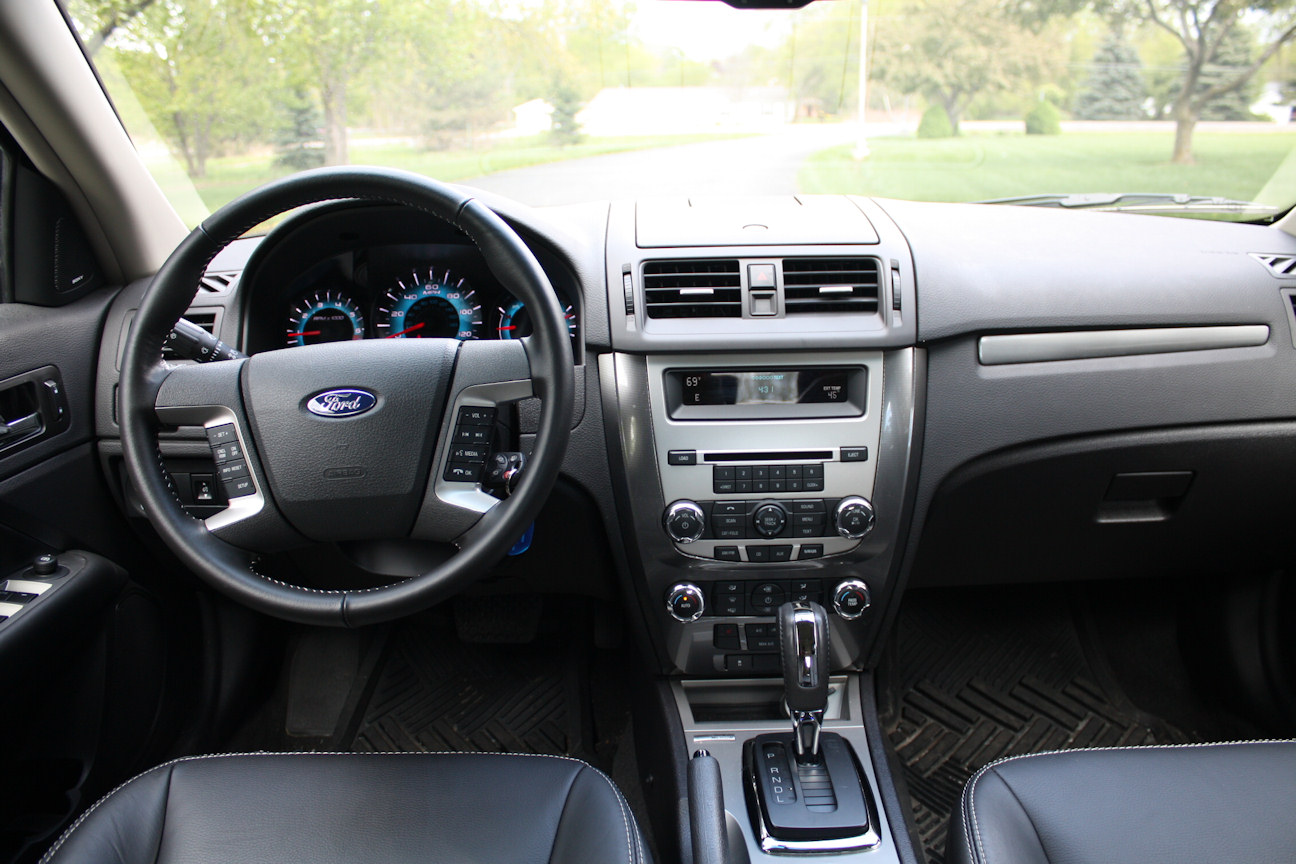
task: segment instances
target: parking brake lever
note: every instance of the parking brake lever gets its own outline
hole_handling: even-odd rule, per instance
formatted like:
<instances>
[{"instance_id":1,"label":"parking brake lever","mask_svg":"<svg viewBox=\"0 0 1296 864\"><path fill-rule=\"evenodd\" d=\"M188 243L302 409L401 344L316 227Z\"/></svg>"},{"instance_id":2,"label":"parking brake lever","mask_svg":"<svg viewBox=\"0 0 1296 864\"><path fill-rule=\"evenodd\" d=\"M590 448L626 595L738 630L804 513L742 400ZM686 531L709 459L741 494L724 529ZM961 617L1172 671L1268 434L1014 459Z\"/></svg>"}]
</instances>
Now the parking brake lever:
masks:
<instances>
[{"instance_id":1,"label":"parking brake lever","mask_svg":"<svg viewBox=\"0 0 1296 864\"><path fill-rule=\"evenodd\" d=\"M779 609L777 621L786 700L792 718L797 761L804 764L819 762L819 737L829 693L829 654L827 613L819 604L808 601L785 602Z\"/></svg>"}]
</instances>

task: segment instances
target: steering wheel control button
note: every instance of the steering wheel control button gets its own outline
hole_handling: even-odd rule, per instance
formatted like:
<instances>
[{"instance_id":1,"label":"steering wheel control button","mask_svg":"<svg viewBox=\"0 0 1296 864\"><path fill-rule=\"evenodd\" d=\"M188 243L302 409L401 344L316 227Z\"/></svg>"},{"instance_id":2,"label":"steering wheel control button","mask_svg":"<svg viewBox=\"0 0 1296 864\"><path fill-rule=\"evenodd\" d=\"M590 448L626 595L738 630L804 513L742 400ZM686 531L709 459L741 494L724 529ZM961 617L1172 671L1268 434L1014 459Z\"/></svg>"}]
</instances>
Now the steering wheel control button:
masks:
<instances>
[{"instance_id":1,"label":"steering wheel control button","mask_svg":"<svg viewBox=\"0 0 1296 864\"><path fill-rule=\"evenodd\" d=\"M857 540L863 538L874 526L876 519L875 511L869 501L856 495L842 499L838 504L835 511L835 524L837 532L840 536L850 539Z\"/></svg>"},{"instance_id":2,"label":"steering wheel control button","mask_svg":"<svg viewBox=\"0 0 1296 864\"><path fill-rule=\"evenodd\" d=\"M489 453L489 448L484 445L457 445L452 447L449 459L453 462L484 463Z\"/></svg>"},{"instance_id":3,"label":"steering wheel control button","mask_svg":"<svg viewBox=\"0 0 1296 864\"><path fill-rule=\"evenodd\" d=\"M868 460L868 448L864 446L856 447L842 447L840 453L842 462L862 462Z\"/></svg>"},{"instance_id":4,"label":"steering wheel control button","mask_svg":"<svg viewBox=\"0 0 1296 864\"><path fill-rule=\"evenodd\" d=\"M228 462L218 466L217 475L222 483L249 476L249 470L246 462L240 460L238 461Z\"/></svg>"},{"instance_id":5,"label":"steering wheel control button","mask_svg":"<svg viewBox=\"0 0 1296 864\"><path fill-rule=\"evenodd\" d=\"M494 423L497 409L483 406L460 406L456 423L461 426L488 426Z\"/></svg>"},{"instance_id":6,"label":"steering wheel control button","mask_svg":"<svg viewBox=\"0 0 1296 864\"><path fill-rule=\"evenodd\" d=\"M473 444L488 445L491 439L491 428L487 426L477 426L460 426L456 428L453 439L453 444Z\"/></svg>"},{"instance_id":7,"label":"steering wheel control button","mask_svg":"<svg viewBox=\"0 0 1296 864\"><path fill-rule=\"evenodd\" d=\"M191 497L194 503L202 505L212 505L217 504L217 484L213 475L209 474L189 474Z\"/></svg>"},{"instance_id":8,"label":"steering wheel control button","mask_svg":"<svg viewBox=\"0 0 1296 864\"><path fill-rule=\"evenodd\" d=\"M871 597L867 584L857 579L849 579L838 584L833 593L833 606L838 615L845 620L855 620L861 617L871 604Z\"/></svg>"},{"instance_id":9,"label":"steering wheel control button","mask_svg":"<svg viewBox=\"0 0 1296 864\"><path fill-rule=\"evenodd\" d=\"M233 499L250 495L255 494L256 490L251 477L242 477L222 483L228 498Z\"/></svg>"},{"instance_id":10,"label":"steering wheel control button","mask_svg":"<svg viewBox=\"0 0 1296 864\"><path fill-rule=\"evenodd\" d=\"M672 587L668 593L667 600L667 610L674 619L681 622L688 622L695 621L704 615L705 603L701 589L692 583L681 583Z\"/></svg>"},{"instance_id":11,"label":"steering wheel control button","mask_svg":"<svg viewBox=\"0 0 1296 864\"><path fill-rule=\"evenodd\" d=\"M218 464L242 459L244 455L240 444L236 441L230 443L211 447L211 449L214 461Z\"/></svg>"},{"instance_id":12,"label":"steering wheel control button","mask_svg":"<svg viewBox=\"0 0 1296 864\"><path fill-rule=\"evenodd\" d=\"M451 462L447 465L444 476L445 480L451 482L461 482L476 483L481 476L482 468L481 464L472 464Z\"/></svg>"},{"instance_id":13,"label":"steering wheel control button","mask_svg":"<svg viewBox=\"0 0 1296 864\"><path fill-rule=\"evenodd\" d=\"M824 553L824 548L822 544L801 544L796 560L810 560L822 558Z\"/></svg>"},{"instance_id":14,"label":"steering wheel control button","mask_svg":"<svg viewBox=\"0 0 1296 864\"><path fill-rule=\"evenodd\" d=\"M234 424L224 424L207 428L206 432L208 440L210 446L214 447L231 443L238 441Z\"/></svg>"},{"instance_id":15,"label":"steering wheel control button","mask_svg":"<svg viewBox=\"0 0 1296 864\"><path fill-rule=\"evenodd\" d=\"M753 514L753 523L756 533L763 537L771 538L779 536L787 525L787 513L779 504L767 503L757 507Z\"/></svg>"},{"instance_id":16,"label":"steering wheel control button","mask_svg":"<svg viewBox=\"0 0 1296 864\"><path fill-rule=\"evenodd\" d=\"M667 457L668 464L674 466L691 466L697 464L697 455L696 451L690 450L673 450L668 452Z\"/></svg>"}]
</instances>

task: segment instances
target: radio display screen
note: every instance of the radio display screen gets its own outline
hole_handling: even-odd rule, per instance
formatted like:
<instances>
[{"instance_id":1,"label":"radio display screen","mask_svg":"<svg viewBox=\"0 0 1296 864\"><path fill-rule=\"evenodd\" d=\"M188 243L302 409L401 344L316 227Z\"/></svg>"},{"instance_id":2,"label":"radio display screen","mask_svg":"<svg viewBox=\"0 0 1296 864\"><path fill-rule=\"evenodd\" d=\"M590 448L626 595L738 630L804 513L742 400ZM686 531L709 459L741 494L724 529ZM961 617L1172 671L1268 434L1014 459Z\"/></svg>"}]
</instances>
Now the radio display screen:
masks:
<instances>
[{"instance_id":1,"label":"radio display screen","mask_svg":"<svg viewBox=\"0 0 1296 864\"><path fill-rule=\"evenodd\" d=\"M808 367L799 369L713 370L693 369L671 371L680 385L680 406L792 405L801 404L845 404L849 399L848 381L853 370L845 368L823 367Z\"/></svg>"}]
</instances>

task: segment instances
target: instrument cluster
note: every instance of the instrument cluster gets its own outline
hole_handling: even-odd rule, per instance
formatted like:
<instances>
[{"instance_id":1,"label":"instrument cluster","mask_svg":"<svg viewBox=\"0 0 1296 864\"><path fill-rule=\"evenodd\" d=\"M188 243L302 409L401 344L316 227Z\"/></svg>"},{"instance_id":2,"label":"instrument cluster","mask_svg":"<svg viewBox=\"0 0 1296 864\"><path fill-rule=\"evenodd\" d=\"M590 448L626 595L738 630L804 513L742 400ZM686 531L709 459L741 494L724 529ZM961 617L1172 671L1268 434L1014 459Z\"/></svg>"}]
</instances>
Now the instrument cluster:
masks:
<instances>
[{"instance_id":1,"label":"instrument cluster","mask_svg":"<svg viewBox=\"0 0 1296 864\"><path fill-rule=\"evenodd\" d=\"M531 321L524 304L501 286L472 247L452 244L402 244L362 248L321 260L291 281L281 313L280 345L295 347L326 342L389 338L515 339L531 335ZM578 337L579 323L575 305L559 292L573 342Z\"/></svg>"}]
</instances>

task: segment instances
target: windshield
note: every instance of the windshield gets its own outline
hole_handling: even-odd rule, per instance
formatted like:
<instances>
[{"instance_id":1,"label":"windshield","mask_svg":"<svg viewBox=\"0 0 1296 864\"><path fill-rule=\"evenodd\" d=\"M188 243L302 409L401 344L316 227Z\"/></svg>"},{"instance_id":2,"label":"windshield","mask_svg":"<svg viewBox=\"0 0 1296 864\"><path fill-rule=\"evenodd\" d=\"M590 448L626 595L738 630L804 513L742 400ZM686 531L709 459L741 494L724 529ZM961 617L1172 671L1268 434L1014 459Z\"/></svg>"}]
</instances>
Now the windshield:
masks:
<instances>
[{"instance_id":1,"label":"windshield","mask_svg":"<svg viewBox=\"0 0 1296 864\"><path fill-rule=\"evenodd\" d=\"M398 167L508 195L534 205L665 195L844 193L938 201L1009 199L1014 203L1093 207L1230 219L1270 218L1296 201L1296 127L1290 125L1294 75L1287 53L1292 12L1188 0L1093 4L1074 0L822 0L799 10L734 9L719 2L579 0L68 0L68 10L137 148L184 218L193 225L209 211L273 177L321 165L368 164Z\"/></svg>"}]
</instances>

